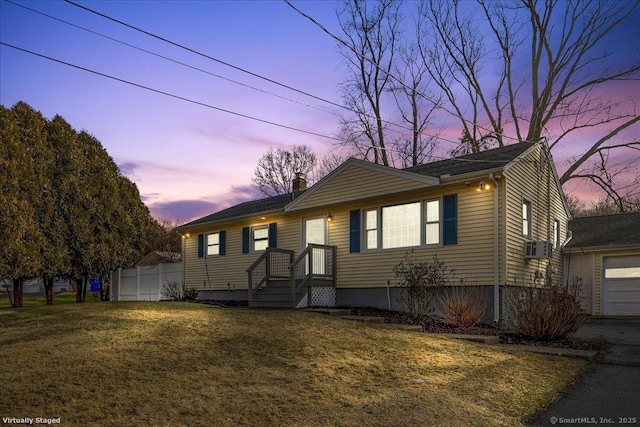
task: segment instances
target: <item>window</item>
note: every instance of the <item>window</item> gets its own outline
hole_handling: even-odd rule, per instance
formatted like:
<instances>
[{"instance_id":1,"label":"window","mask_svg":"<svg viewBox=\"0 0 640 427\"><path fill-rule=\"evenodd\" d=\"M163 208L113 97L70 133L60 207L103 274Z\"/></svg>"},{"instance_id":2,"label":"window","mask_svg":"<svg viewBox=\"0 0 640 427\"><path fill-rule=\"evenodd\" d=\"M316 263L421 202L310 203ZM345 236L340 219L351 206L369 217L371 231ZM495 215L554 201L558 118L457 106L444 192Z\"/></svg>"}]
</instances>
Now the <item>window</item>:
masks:
<instances>
[{"instance_id":1,"label":"window","mask_svg":"<svg viewBox=\"0 0 640 427\"><path fill-rule=\"evenodd\" d=\"M414 246L420 246L420 219L421 217L420 212L421 202L385 207L382 208L382 246L384 249Z\"/></svg>"},{"instance_id":2,"label":"window","mask_svg":"<svg viewBox=\"0 0 640 427\"><path fill-rule=\"evenodd\" d=\"M226 254L226 231L224 230L218 232L206 234L198 234L198 258L202 258L206 256L222 256Z\"/></svg>"},{"instance_id":3,"label":"window","mask_svg":"<svg viewBox=\"0 0 640 427\"><path fill-rule=\"evenodd\" d=\"M367 250L400 248L407 247L416 247L442 244L443 223L442 218L442 204L440 199L429 200L365 210L362 218L364 235L362 241ZM450 244L456 244L455 234L456 226L456 205L450 203L451 231L452 236ZM355 223L353 218L351 218L352 227ZM455 195L446 196L455 199Z\"/></svg>"},{"instance_id":4,"label":"window","mask_svg":"<svg viewBox=\"0 0 640 427\"><path fill-rule=\"evenodd\" d=\"M561 243L560 230L560 224L559 220L555 219L554 218L553 225L553 245L554 249L560 248L559 247Z\"/></svg>"},{"instance_id":5,"label":"window","mask_svg":"<svg viewBox=\"0 0 640 427\"><path fill-rule=\"evenodd\" d=\"M440 244L440 205L439 200L432 200L425 203L425 241L426 245Z\"/></svg>"},{"instance_id":6,"label":"window","mask_svg":"<svg viewBox=\"0 0 640 427\"><path fill-rule=\"evenodd\" d=\"M378 249L378 220L377 209L366 211L365 216L365 229L366 249Z\"/></svg>"},{"instance_id":7,"label":"window","mask_svg":"<svg viewBox=\"0 0 640 427\"><path fill-rule=\"evenodd\" d=\"M277 248L277 223L271 223L252 227L243 227L242 232L242 253L245 254L258 251L262 251L269 247Z\"/></svg>"},{"instance_id":8,"label":"window","mask_svg":"<svg viewBox=\"0 0 640 427\"><path fill-rule=\"evenodd\" d=\"M531 203L529 200L523 199L522 204L522 231L523 235L527 237L531 237L531 231L532 227L531 226Z\"/></svg>"},{"instance_id":9,"label":"window","mask_svg":"<svg viewBox=\"0 0 640 427\"><path fill-rule=\"evenodd\" d=\"M266 249L269 245L269 230L267 225L263 226L257 227L252 228L252 239L253 251L262 251Z\"/></svg>"},{"instance_id":10,"label":"window","mask_svg":"<svg viewBox=\"0 0 640 427\"><path fill-rule=\"evenodd\" d=\"M220 254L220 234L218 233L207 234L207 243L206 254L207 256L218 255Z\"/></svg>"}]
</instances>

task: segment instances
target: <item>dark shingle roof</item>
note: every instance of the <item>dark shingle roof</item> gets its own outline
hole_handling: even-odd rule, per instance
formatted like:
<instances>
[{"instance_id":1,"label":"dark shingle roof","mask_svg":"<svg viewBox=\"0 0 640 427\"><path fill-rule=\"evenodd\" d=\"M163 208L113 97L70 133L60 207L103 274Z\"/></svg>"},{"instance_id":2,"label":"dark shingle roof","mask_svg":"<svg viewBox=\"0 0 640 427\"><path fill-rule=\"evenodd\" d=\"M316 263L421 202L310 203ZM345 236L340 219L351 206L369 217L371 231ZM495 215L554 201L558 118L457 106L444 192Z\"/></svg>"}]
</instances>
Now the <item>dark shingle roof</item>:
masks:
<instances>
[{"instance_id":1,"label":"dark shingle roof","mask_svg":"<svg viewBox=\"0 0 640 427\"><path fill-rule=\"evenodd\" d=\"M180 228L193 226L239 217L282 209L293 200L291 193L283 195L279 195L257 200L250 201L239 204L217 212L182 225ZM296 191L295 196L297 197L305 191Z\"/></svg>"},{"instance_id":2,"label":"dark shingle roof","mask_svg":"<svg viewBox=\"0 0 640 427\"><path fill-rule=\"evenodd\" d=\"M569 223L569 228L572 232L572 238L567 246L576 248L601 247L611 247L633 245L640 245L640 212L627 213L601 216L581 217L572 219Z\"/></svg>"},{"instance_id":3,"label":"dark shingle roof","mask_svg":"<svg viewBox=\"0 0 640 427\"><path fill-rule=\"evenodd\" d=\"M436 177L448 174L452 176L500 168L504 167L534 145L534 143L524 142L506 146L477 153L465 155L440 161L428 163L421 165L405 169L406 171Z\"/></svg>"},{"instance_id":4,"label":"dark shingle roof","mask_svg":"<svg viewBox=\"0 0 640 427\"><path fill-rule=\"evenodd\" d=\"M534 145L534 143L523 142L499 148L440 161L425 164L405 169L405 171L438 178L444 174L457 175L485 170L497 169L504 167ZM245 202L201 218L180 226L182 228L205 224L213 222L282 209L293 200L291 194L286 194L253 201ZM305 191L296 193L297 197Z\"/></svg>"}]
</instances>

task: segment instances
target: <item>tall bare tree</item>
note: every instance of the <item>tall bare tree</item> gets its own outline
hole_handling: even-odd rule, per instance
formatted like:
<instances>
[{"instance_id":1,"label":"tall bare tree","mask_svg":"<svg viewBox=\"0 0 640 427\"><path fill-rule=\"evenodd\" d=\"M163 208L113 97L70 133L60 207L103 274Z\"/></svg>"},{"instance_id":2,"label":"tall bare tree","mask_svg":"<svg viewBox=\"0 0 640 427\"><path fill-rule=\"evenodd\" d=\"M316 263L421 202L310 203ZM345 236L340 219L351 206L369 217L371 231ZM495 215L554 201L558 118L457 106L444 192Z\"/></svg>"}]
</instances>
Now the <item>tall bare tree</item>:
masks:
<instances>
[{"instance_id":1,"label":"tall bare tree","mask_svg":"<svg viewBox=\"0 0 640 427\"><path fill-rule=\"evenodd\" d=\"M552 150L575 153L560 180L563 184L576 179L591 180L623 209L623 199L638 194L639 181L623 184L615 180L637 164L640 145L637 105L640 95L637 89L640 76L640 57L637 50L632 55L615 45L614 35L626 25L633 26L639 15L640 4L636 1L591 1L527 0L493 1L478 0L474 8L467 2L440 0L423 4L420 10L422 28L420 42L423 59L432 77L447 99L446 110L461 123L463 131L461 140L463 151L479 151L489 144L503 145L515 141L537 141L546 137ZM591 135L597 135L586 150L576 148L577 135L588 130ZM622 152L629 154L626 161L613 161ZM636 30L636 37L629 38L626 43L638 43L639 38ZM613 93L611 87L629 97L623 98Z\"/></svg>"},{"instance_id":2,"label":"tall bare tree","mask_svg":"<svg viewBox=\"0 0 640 427\"><path fill-rule=\"evenodd\" d=\"M400 2L392 0L363 1L362 0L345 1L343 8L338 14L339 23L346 38L345 44L340 45L350 76L341 87L345 104L353 112L352 116L344 118L342 123L343 133L348 145L357 151L365 158L373 158L374 163L391 165L390 157L387 151L387 142L385 137L384 98L389 87L400 28Z\"/></svg>"},{"instance_id":3,"label":"tall bare tree","mask_svg":"<svg viewBox=\"0 0 640 427\"><path fill-rule=\"evenodd\" d=\"M439 93L434 93L431 87L433 81L428 72L425 62L421 60L417 45L409 44L399 49L395 66L395 78L391 83L391 90L400 116L409 131L400 134L393 142L393 153L400 161L402 167L416 166L429 161L437 143L437 136L434 130L434 115L439 110L443 95Z\"/></svg>"}]
</instances>

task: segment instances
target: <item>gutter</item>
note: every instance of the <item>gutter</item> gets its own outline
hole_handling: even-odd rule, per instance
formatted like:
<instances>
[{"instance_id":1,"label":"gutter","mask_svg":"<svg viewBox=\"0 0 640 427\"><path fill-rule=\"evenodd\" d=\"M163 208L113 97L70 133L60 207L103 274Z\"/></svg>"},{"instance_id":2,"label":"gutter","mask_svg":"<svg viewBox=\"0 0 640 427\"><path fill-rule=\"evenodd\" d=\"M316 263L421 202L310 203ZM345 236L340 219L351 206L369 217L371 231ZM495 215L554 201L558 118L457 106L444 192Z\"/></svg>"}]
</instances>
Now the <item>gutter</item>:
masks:
<instances>
[{"instance_id":1,"label":"gutter","mask_svg":"<svg viewBox=\"0 0 640 427\"><path fill-rule=\"evenodd\" d=\"M500 305L499 270L499 188L497 180L493 173L489 173L489 178L495 186L494 197L494 272L494 287L493 291L494 303L494 322L497 323L500 317Z\"/></svg>"}]
</instances>

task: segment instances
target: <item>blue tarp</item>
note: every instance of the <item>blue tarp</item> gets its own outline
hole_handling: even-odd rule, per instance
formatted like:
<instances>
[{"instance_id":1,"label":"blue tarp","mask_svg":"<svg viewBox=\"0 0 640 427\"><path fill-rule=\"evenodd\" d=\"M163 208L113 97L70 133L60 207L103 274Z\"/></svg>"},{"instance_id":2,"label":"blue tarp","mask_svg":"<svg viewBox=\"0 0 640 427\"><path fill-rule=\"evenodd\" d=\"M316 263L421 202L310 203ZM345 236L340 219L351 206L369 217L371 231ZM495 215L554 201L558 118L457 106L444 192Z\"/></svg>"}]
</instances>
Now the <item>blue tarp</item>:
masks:
<instances>
[{"instance_id":1,"label":"blue tarp","mask_svg":"<svg viewBox=\"0 0 640 427\"><path fill-rule=\"evenodd\" d=\"M90 291L93 292L98 292L100 288L100 284L99 280L91 280L90 283Z\"/></svg>"}]
</instances>

